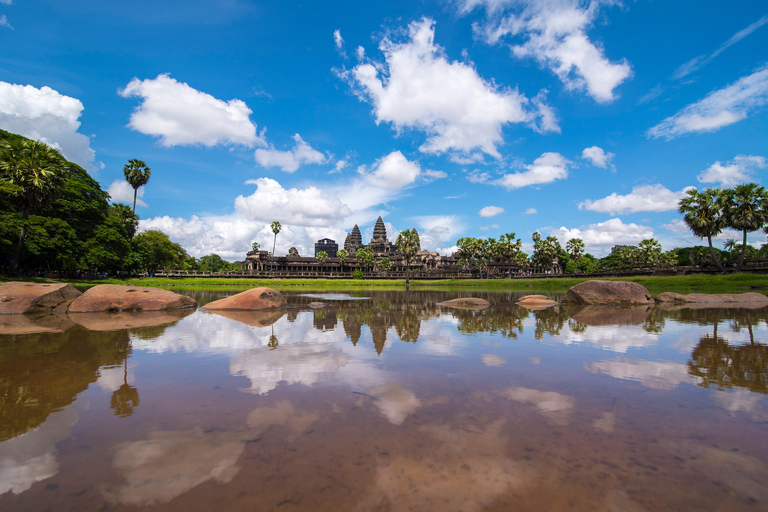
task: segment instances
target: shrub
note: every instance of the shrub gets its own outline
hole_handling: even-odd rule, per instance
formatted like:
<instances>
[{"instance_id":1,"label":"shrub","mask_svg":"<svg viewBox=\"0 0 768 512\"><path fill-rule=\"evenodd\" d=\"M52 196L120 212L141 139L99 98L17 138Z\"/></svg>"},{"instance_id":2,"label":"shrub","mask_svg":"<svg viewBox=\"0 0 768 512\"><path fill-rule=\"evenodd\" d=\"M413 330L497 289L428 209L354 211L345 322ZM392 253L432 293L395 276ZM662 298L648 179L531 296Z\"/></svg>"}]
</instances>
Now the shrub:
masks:
<instances>
[{"instance_id":1,"label":"shrub","mask_svg":"<svg viewBox=\"0 0 768 512\"><path fill-rule=\"evenodd\" d=\"M364 277L362 272L360 269L356 269L353 273L352 275L353 279L362 280Z\"/></svg>"}]
</instances>

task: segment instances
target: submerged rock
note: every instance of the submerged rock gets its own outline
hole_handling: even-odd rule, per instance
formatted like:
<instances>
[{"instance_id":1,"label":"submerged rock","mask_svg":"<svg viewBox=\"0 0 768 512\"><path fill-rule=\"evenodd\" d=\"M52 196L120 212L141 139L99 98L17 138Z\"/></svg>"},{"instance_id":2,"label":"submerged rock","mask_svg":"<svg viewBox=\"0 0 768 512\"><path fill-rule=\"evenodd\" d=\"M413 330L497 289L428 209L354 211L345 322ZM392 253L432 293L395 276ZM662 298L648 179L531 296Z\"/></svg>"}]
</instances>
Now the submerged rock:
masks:
<instances>
[{"instance_id":1,"label":"submerged rock","mask_svg":"<svg viewBox=\"0 0 768 512\"><path fill-rule=\"evenodd\" d=\"M458 298L436 303L439 306L467 309L481 309L490 306L490 302L484 299L473 297L468 297L464 298Z\"/></svg>"},{"instance_id":2,"label":"submerged rock","mask_svg":"<svg viewBox=\"0 0 768 512\"><path fill-rule=\"evenodd\" d=\"M646 288L638 283L623 281L590 280L576 285L569 289L566 295L566 302L579 304L596 305L620 305L653 304L654 300Z\"/></svg>"},{"instance_id":3,"label":"submerged rock","mask_svg":"<svg viewBox=\"0 0 768 512\"><path fill-rule=\"evenodd\" d=\"M72 302L67 313L84 313L114 311L156 311L168 309L181 309L197 307L197 303L193 298L170 291L157 288L118 285L98 285L88 290Z\"/></svg>"},{"instance_id":4,"label":"submerged rock","mask_svg":"<svg viewBox=\"0 0 768 512\"><path fill-rule=\"evenodd\" d=\"M559 304L559 302L550 299L544 295L526 295L517 300L516 305L533 310L541 310Z\"/></svg>"},{"instance_id":5,"label":"submerged rock","mask_svg":"<svg viewBox=\"0 0 768 512\"><path fill-rule=\"evenodd\" d=\"M694 293L685 295L673 292L665 292L660 294L656 297L656 301L660 303L687 304L687 303L702 304L716 304L747 303L760 304L768 306L768 296L764 295L760 293L752 292L737 294L708 294Z\"/></svg>"},{"instance_id":6,"label":"submerged rock","mask_svg":"<svg viewBox=\"0 0 768 512\"><path fill-rule=\"evenodd\" d=\"M82 293L70 285L62 283L39 283L17 282L6 282L0 286L0 314L11 314L34 313L65 311L67 305L82 294Z\"/></svg>"},{"instance_id":7,"label":"submerged rock","mask_svg":"<svg viewBox=\"0 0 768 512\"><path fill-rule=\"evenodd\" d=\"M257 287L226 298L211 302L202 307L206 310L256 310L279 309L284 307L288 304L285 298L279 291L266 287Z\"/></svg>"}]
</instances>

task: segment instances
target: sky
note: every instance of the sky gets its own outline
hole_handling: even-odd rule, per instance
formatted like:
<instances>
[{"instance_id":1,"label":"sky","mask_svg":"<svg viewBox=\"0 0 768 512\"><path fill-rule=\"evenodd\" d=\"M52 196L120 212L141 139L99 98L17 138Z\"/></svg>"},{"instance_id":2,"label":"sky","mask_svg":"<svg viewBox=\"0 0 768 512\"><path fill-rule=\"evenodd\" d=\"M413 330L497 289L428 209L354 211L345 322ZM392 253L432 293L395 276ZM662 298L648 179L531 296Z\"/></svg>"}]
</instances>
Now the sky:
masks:
<instances>
[{"instance_id":1,"label":"sky","mask_svg":"<svg viewBox=\"0 0 768 512\"><path fill-rule=\"evenodd\" d=\"M583 238L587 251L602 257L616 244L634 245L646 238L657 238L665 249L703 243L690 235L675 208L688 187L728 187L749 181L764 184L768 161L768 3L760 1L658 0L467 0L360 2L265 2L246 0L213 0L106 2L99 0L0 0L0 128L57 146L67 158L85 167L116 202L132 203L133 191L123 179L123 165L133 157L145 161L153 171L149 183L139 190L140 229L161 229L196 258L213 252L229 260L242 260L254 241L272 250L271 221L281 222L275 253L282 256L293 246L303 255L313 255L314 241L327 237L342 242L357 223L367 244L376 218L382 215L392 242L400 230L417 228L423 248L451 254L459 237L494 237L515 232L529 252L534 231L560 239ZM753 233L749 242L764 243L765 234ZM739 235L725 232L715 245Z\"/></svg>"}]
</instances>

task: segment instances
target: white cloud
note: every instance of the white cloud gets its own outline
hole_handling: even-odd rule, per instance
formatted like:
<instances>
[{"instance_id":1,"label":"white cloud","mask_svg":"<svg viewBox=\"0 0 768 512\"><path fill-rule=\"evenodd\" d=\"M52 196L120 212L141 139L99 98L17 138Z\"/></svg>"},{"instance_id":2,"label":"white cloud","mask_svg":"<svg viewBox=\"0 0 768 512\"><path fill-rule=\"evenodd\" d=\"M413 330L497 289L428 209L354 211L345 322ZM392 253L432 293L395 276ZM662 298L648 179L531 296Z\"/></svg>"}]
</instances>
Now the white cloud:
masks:
<instances>
[{"instance_id":1,"label":"white cloud","mask_svg":"<svg viewBox=\"0 0 768 512\"><path fill-rule=\"evenodd\" d=\"M519 58L533 58L553 71L569 90L585 90L597 102L605 103L615 100L614 90L632 75L630 64L624 59L617 63L611 62L605 55L604 49L590 40L586 32L592 25L598 14L601 2L597 1L587 3L577 0L513 1L507 2L495 0L464 0L461 4L461 11L468 12L479 6L485 6L488 16L486 24L474 24L475 33L489 44L496 44L507 37L523 39L522 44L511 45L512 54ZM509 8L516 11L505 16L501 15Z\"/></svg>"},{"instance_id":2,"label":"white cloud","mask_svg":"<svg viewBox=\"0 0 768 512\"><path fill-rule=\"evenodd\" d=\"M499 229L500 227L501 226L497 224L494 224L486 226L482 226L481 225L480 230L485 231L487 231L491 229Z\"/></svg>"},{"instance_id":3,"label":"white cloud","mask_svg":"<svg viewBox=\"0 0 768 512\"><path fill-rule=\"evenodd\" d=\"M392 153L378 160L372 167L371 172L365 173L365 177L369 183L377 187L389 190L397 190L413 183L420 175L420 167L418 163L409 161L400 151L393 151Z\"/></svg>"},{"instance_id":4,"label":"white cloud","mask_svg":"<svg viewBox=\"0 0 768 512\"><path fill-rule=\"evenodd\" d=\"M559 179L565 179L568 175L568 165L571 163L559 153L551 152L543 154L530 165L525 165L526 170L522 172L518 172L505 175L492 183L505 187L510 190L528 186L549 183Z\"/></svg>"},{"instance_id":5,"label":"white cloud","mask_svg":"<svg viewBox=\"0 0 768 512\"><path fill-rule=\"evenodd\" d=\"M502 127L510 123L529 123L539 130L550 131L556 127L551 110L543 104L543 96L535 102L532 110L527 110L529 100L516 90L501 88L483 79L471 65L456 61L449 61L442 48L434 44L434 22L426 18L408 25L408 42L398 43L385 36L379 46L385 58L386 63L361 62L352 69L339 72L340 76L351 84L360 98L373 104L376 123L391 123L397 131L408 128L419 130L427 133L427 141L420 147L421 151L429 153L457 152L468 153L478 149L499 159L497 146L503 142Z\"/></svg>"},{"instance_id":6,"label":"white cloud","mask_svg":"<svg viewBox=\"0 0 768 512\"><path fill-rule=\"evenodd\" d=\"M454 215L433 215L429 216L418 216L413 219L419 228L418 230L422 249L431 250L438 250L438 248L448 242L452 243L455 242L459 235L465 231L466 227L466 223L460 218Z\"/></svg>"},{"instance_id":7,"label":"white cloud","mask_svg":"<svg viewBox=\"0 0 768 512\"><path fill-rule=\"evenodd\" d=\"M654 237L653 228L633 223L625 224L618 218L614 218L607 221L590 225L580 228L569 229L565 227L550 231L550 235L556 236L563 246L570 238L581 238L585 243L587 251L597 255L604 254L615 245L636 245L642 240Z\"/></svg>"},{"instance_id":8,"label":"white cloud","mask_svg":"<svg viewBox=\"0 0 768 512\"><path fill-rule=\"evenodd\" d=\"M688 234L690 231L690 229L682 219L677 218L666 224L663 224L661 227L677 234Z\"/></svg>"},{"instance_id":9,"label":"white cloud","mask_svg":"<svg viewBox=\"0 0 768 512\"><path fill-rule=\"evenodd\" d=\"M729 47L743 39L768 22L768 14L735 34L719 47L716 51L709 55L700 55L681 65L673 74L673 78L677 80L681 79L708 64L725 50Z\"/></svg>"},{"instance_id":10,"label":"white cloud","mask_svg":"<svg viewBox=\"0 0 768 512\"><path fill-rule=\"evenodd\" d=\"M615 155L612 153L607 153L601 148L597 146L593 146L584 149L582 153L583 158L591 162L594 166L602 168L610 168L615 172L615 167L611 162Z\"/></svg>"},{"instance_id":11,"label":"white cloud","mask_svg":"<svg viewBox=\"0 0 768 512\"><path fill-rule=\"evenodd\" d=\"M489 206L482 208L479 212L479 216L489 218L500 214L504 212L504 208L495 206Z\"/></svg>"},{"instance_id":12,"label":"white cloud","mask_svg":"<svg viewBox=\"0 0 768 512\"><path fill-rule=\"evenodd\" d=\"M324 164L327 160L327 156L316 150L303 140L298 133L293 136L295 144L291 150L285 151L277 150L273 148L269 149L257 149L255 152L255 158L258 163L266 168L277 167L286 172L295 172L303 164Z\"/></svg>"},{"instance_id":13,"label":"white cloud","mask_svg":"<svg viewBox=\"0 0 768 512\"><path fill-rule=\"evenodd\" d=\"M641 212L658 212L676 210L680 200L691 187L687 187L680 191L672 191L659 184L635 186L630 194L624 195L612 194L604 198L596 200L587 200L578 204L580 209L609 213L613 215Z\"/></svg>"},{"instance_id":14,"label":"white cloud","mask_svg":"<svg viewBox=\"0 0 768 512\"><path fill-rule=\"evenodd\" d=\"M758 169L762 169L766 168L766 158L762 156L744 155L738 155L732 160L723 164L719 161L717 161L696 177L698 181L704 183L712 183L719 182L721 187L731 187L746 182L755 181L754 172Z\"/></svg>"},{"instance_id":15,"label":"white cloud","mask_svg":"<svg viewBox=\"0 0 768 512\"><path fill-rule=\"evenodd\" d=\"M238 196L235 200L235 209L250 220L270 222L278 215L282 222L299 226L319 226L330 225L329 221L346 217L352 214L352 210L338 199L313 186L303 189L292 188L286 190L276 181L267 177L254 180L248 180L245 184L252 184L257 186L257 190L249 196Z\"/></svg>"},{"instance_id":16,"label":"white cloud","mask_svg":"<svg viewBox=\"0 0 768 512\"><path fill-rule=\"evenodd\" d=\"M448 177L447 173L443 171L429 169L424 171L424 175L432 179L443 179Z\"/></svg>"},{"instance_id":17,"label":"white cloud","mask_svg":"<svg viewBox=\"0 0 768 512\"><path fill-rule=\"evenodd\" d=\"M123 180L115 180L108 187L107 192L109 193L111 202L121 202L129 205L133 205L134 194L134 190L128 182ZM148 205L141 199L144 194L144 186L138 188L136 204L138 206L147 207Z\"/></svg>"},{"instance_id":18,"label":"white cloud","mask_svg":"<svg viewBox=\"0 0 768 512\"><path fill-rule=\"evenodd\" d=\"M6 16L7 15L0 15L0 27L4 27L13 30L13 27L8 20Z\"/></svg>"},{"instance_id":19,"label":"white cloud","mask_svg":"<svg viewBox=\"0 0 768 512\"><path fill-rule=\"evenodd\" d=\"M751 74L721 89L713 91L704 98L685 107L676 114L665 119L660 123L647 131L647 137L652 138L663 138L670 140L689 133L716 131L723 127L743 120L754 110L768 103L768 66L764 65Z\"/></svg>"},{"instance_id":20,"label":"white cloud","mask_svg":"<svg viewBox=\"0 0 768 512\"><path fill-rule=\"evenodd\" d=\"M490 173L486 172L482 172L478 170L472 170L467 176L467 180L473 183L485 183L491 180L492 177Z\"/></svg>"},{"instance_id":21,"label":"white cloud","mask_svg":"<svg viewBox=\"0 0 768 512\"><path fill-rule=\"evenodd\" d=\"M160 143L165 147L200 144L210 147L221 144L239 144L247 146L264 145L263 135L257 134L257 126L248 118L252 112L242 100L234 99L226 102L191 87L185 83L178 82L167 74L162 74L154 79L140 80L136 77L119 92L124 98L139 97L142 101L130 117L129 127L143 134L160 137Z\"/></svg>"},{"instance_id":22,"label":"white cloud","mask_svg":"<svg viewBox=\"0 0 768 512\"><path fill-rule=\"evenodd\" d=\"M334 42L337 50L341 51L343 48L344 44L344 40L341 35L339 30L338 29L333 32Z\"/></svg>"},{"instance_id":23,"label":"white cloud","mask_svg":"<svg viewBox=\"0 0 768 512\"><path fill-rule=\"evenodd\" d=\"M30 85L18 85L0 81L0 126L6 130L32 139L41 141L59 149L67 159L91 170L95 169L95 153L90 146L90 140L86 135L77 132L81 124L79 119L85 107L78 99L63 95L47 86L38 89Z\"/></svg>"},{"instance_id":24,"label":"white cloud","mask_svg":"<svg viewBox=\"0 0 768 512\"><path fill-rule=\"evenodd\" d=\"M340 160L335 163L334 170L331 172L340 172L344 169L349 166L349 161L346 159L342 160Z\"/></svg>"},{"instance_id":25,"label":"white cloud","mask_svg":"<svg viewBox=\"0 0 768 512\"><path fill-rule=\"evenodd\" d=\"M530 215L538 213L537 209L535 208L528 208L522 213L525 215Z\"/></svg>"}]
</instances>

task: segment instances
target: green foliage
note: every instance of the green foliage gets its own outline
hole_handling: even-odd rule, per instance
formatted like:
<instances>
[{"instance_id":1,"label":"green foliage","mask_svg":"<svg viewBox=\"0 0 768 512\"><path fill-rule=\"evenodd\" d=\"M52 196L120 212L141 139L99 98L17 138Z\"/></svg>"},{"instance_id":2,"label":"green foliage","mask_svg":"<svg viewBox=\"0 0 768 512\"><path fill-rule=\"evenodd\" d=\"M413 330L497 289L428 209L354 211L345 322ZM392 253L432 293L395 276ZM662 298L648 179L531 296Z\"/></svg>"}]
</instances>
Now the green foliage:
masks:
<instances>
[{"instance_id":1,"label":"green foliage","mask_svg":"<svg viewBox=\"0 0 768 512\"><path fill-rule=\"evenodd\" d=\"M154 272L160 268L180 268L188 257L187 253L179 244L172 242L166 234L158 230L149 230L140 233L134 238L133 243L137 252L141 253L144 268L150 272Z\"/></svg>"},{"instance_id":2,"label":"green foliage","mask_svg":"<svg viewBox=\"0 0 768 512\"><path fill-rule=\"evenodd\" d=\"M131 248L127 233L123 224L116 216L110 216L105 221L97 227L93 235L84 245L84 252L82 259L83 266L92 270L111 273L126 268L125 264Z\"/></svg>"},{"instance_id":3,"label":"green foliage","mask_svg":"<svg viewBox=\"0 0 768 512\"><path fill-rule=\"evenodd\" d=\"M182 262L182 266L187 265L193 262L197 264L195 270L199 270L207 272L222 272L234 270L239 270L239 264L236 265L228 262L216 254L211 254L209 255L203 256L195 262L194 258L191 258L192 262L189 262L190 258L186 257L184 262Z\"/></svg>"},{"instance_id":4,"label":"green foliage","mask_svg":"<svg viewBox=\"0 0 768 512\"><path fill-rule=\"evenodd\" d=\"M357 261L360 265L368 267L372 266L375 262L375 255L370 247L364 247L356 251L355 256Z\"/></svg>"},{"instance_id":5,"label":"green foliage","mask_svg":"<svg viewBox=\"0 0 768 512\"><path fill-rule=\"evenodd\" d=\"M147 184L151 175L151 170L144 161L136 159L131 159L124 167L124 175L126 180L134 190L133 212L135 212L136 199L138 188Z\"/></svg>"},{"instance_id":6,"label":"green foliage","mask_svg":"<svg viewBox=\"0 0 768 512\"><path fill-rule=\"evenodd\" d=\"M68 223L60 219L31 215L27 222L27 231L23 258L28 267L52 270L64 268L71 268L77 264L77 258L80 244L75 232Z\"/></svg>"},{"instance_id":7,"label":"green foliage","mask_svg":"<svg viewBox=\"0 0 768 512\"><path fill-rule=\"evenodd\" d=\"M387 271L391 269L391 261L387 258L381 258L383 259L378 262L378 267L380 270Z\"/></svg>"},{"instance_id":8,"label":"green foliage","mask_svg":"<svg viewBox=\"0 0 768 512\"><path fill-rule=\"evenodd\" d=\"M329 257L326 251L320 251L316 254L316 258L322 267L327 261L328 261Z\"/></svg>"},{"instance_id":9,"label":"green foliage","mask_svg":"<svg viewBox=\"0 0 768 512\"><path fill-rule=\"evenodd\" d=\"M364 276L361 270L359 269L357 269L353 272L352 277L352 278L356 280L360 280L364 279Z\"/></svg>"}]
</instances>

